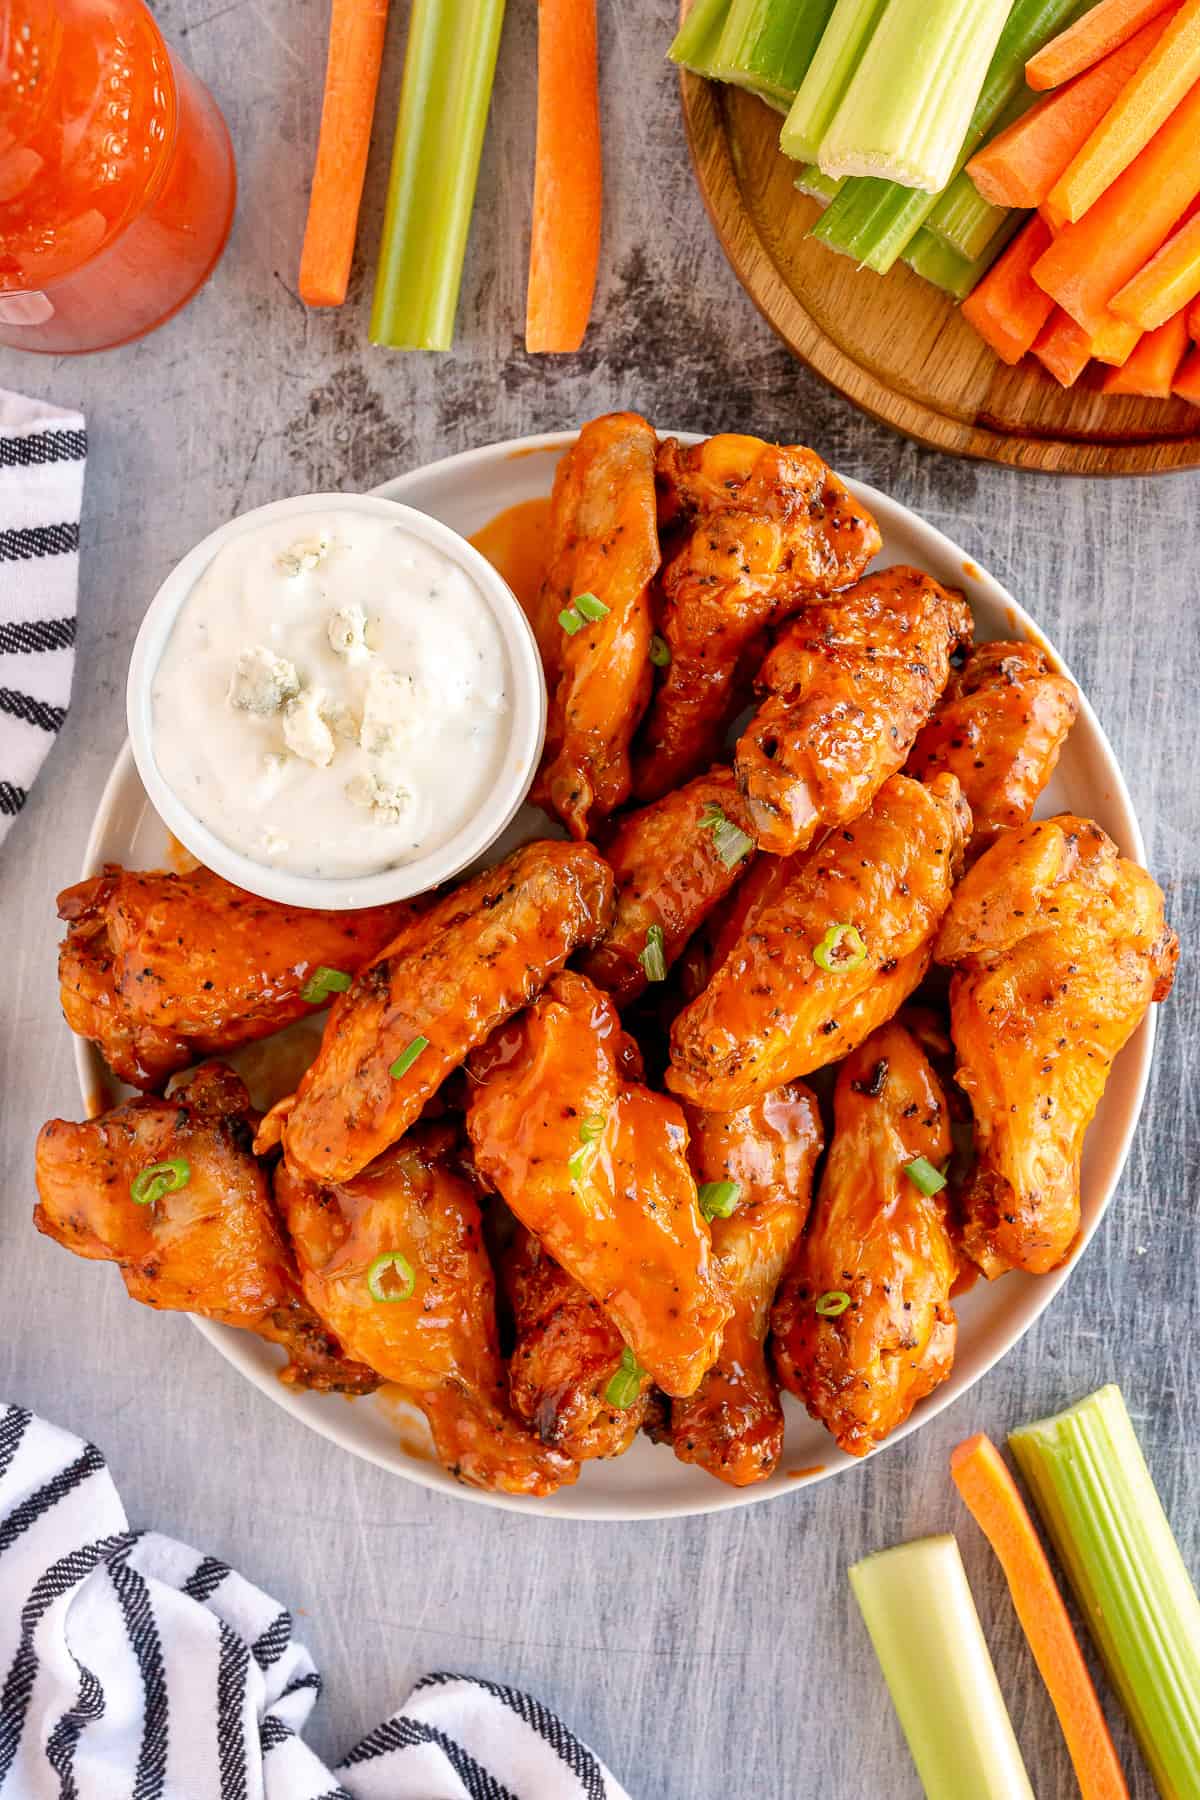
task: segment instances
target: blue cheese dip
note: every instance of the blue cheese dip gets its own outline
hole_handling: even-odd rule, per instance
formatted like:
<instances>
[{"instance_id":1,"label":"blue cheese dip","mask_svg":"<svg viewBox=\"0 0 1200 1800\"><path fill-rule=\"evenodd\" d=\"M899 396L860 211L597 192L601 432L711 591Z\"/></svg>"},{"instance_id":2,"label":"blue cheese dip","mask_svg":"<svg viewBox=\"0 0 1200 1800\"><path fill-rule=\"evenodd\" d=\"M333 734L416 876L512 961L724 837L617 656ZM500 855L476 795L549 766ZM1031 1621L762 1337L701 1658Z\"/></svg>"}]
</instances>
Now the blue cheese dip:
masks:
<instances>
[{"instance_id":1,"label":"blue cheese dip","mask_svg":"<svg viewBox=\"0 0 1200 1800\"><path fill-rule=\"evenodd\" d=\"M282 518L233 538L218 552L179 610L152 684L152 744L160 773L189 811L231 848L263 865L309 876L361 878L421 858L449 841L477 813L502 771L511 732L509 667L505 644L485 597L469 574L443 552L387 519L348 509Z\"/></svg>"}]
</instances>

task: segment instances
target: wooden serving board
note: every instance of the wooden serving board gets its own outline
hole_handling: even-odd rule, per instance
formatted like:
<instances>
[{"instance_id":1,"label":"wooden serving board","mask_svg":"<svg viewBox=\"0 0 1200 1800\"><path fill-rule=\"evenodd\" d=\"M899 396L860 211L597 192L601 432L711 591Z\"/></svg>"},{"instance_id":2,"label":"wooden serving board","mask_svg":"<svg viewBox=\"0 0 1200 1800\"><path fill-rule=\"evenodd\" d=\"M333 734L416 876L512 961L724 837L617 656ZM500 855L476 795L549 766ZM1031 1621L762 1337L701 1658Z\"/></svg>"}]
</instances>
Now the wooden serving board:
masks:
<instances>
[{"instance_id":1,"label":"wooden serving board","mask_svg":"<svg viewBox=\"0 0 1200 1800\"><path fill-rule=\"evenodd\" d=\"M927 446L1004 464L1061 474L1102 476L1159 473L1200 467L1200 411L1182 402L1103 396L1090 369L1073 390L1064 390L1030 357L1011 370L977 337L951 300L899 264L885 278L857 267L806 234L820 209L793 187L795 167L777 148L781 117L751 95L683 73L680 80L687 135L701 193L730 263L759 310L797 356L865 411Z\"/></svg>"}]
</instances>

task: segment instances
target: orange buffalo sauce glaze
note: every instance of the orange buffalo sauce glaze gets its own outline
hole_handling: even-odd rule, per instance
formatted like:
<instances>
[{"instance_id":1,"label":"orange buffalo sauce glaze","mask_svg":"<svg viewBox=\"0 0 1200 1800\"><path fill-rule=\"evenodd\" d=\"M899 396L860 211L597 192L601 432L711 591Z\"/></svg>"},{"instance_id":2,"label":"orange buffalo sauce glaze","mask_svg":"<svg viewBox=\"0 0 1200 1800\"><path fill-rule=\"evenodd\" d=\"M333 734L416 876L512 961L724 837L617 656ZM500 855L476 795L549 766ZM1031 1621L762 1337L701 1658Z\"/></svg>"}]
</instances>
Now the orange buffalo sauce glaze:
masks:
<instances>
[{"instance_id":1,"label":"orange buffalo sauce glaze","mask_svg":"<svg viewBox=\"0 0 1200 1800\"><path fill-rule=\"evenodd\" d=\"M527 615L531 615L545 572L551 500L548 495L519 503L500 512L471 537L470 541L507 582Z\"/></svg>"}]
</instances>

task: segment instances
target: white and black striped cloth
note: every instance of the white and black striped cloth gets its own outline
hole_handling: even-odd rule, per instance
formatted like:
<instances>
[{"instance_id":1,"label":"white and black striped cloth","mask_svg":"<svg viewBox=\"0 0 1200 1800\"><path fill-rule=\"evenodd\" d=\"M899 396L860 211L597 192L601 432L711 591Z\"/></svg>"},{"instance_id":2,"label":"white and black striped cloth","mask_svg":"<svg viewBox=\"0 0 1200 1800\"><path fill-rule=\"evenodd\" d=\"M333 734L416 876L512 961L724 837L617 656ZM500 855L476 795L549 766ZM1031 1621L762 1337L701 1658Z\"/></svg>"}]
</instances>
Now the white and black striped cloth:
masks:
<instances>
[{"instance_id":1,"label":"white and black striped cloth","mask_svg":"<svg viewBox=\"0 0 1200 1800\"><path fill-rule=\"evenodd\" d=\"M157 1534L132 1531L99 1450L13 1406L0 1406L0 1793L8 1800L624 1800L628 1798L597 1757L549 1711L523 1692L490 1681L438 1672L418 1683L404 1708L359 1743L335 1773L324 1766L299 1736L322 1686L310 1655L293 1637L292 1615L221 1562Z\"/></svg>"},{"instance_id":2,"label":"white and black striped cloth","mask_svg":"<svg viewBox=\"0 0 1200 1800\"><path fill-rule=\"evenodd\" d=\"M8 832L65 717L70 698L74 657L80 513L86 452L84 417L0 389L0 843Z\"/></svg>"}]
</instances>

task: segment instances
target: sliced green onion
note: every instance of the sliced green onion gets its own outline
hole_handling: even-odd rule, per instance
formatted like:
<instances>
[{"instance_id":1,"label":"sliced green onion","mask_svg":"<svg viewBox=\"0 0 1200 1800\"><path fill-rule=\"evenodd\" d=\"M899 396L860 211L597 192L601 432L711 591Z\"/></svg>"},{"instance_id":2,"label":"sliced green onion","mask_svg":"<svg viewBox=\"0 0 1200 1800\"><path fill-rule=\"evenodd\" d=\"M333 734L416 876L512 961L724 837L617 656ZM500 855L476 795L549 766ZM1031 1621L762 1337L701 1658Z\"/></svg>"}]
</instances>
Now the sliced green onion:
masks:
<instances>
[{"instance_id":1,"label":"sliced green onion","mask_svg":"<svg viewBox=\"0 0 1200 1800\"><path fill-rule=\"evenodd\" d=\"M819 1316L835 1319L845 1312L852 1303L850 1295L844 1291L832 1290L820 1295L816 1300L814 1309Z\"/></svg>"},{"instance_id":2,"label":"sliced green onion","mask_svg":"<svg viewBox=\"0 0 1200 1800\"><path fill-rule=\"evenodd\" d=\"M649 659L655 667L663 668L669 666L672 660L670 648L665 638L657 633L652 635L648 651Z\"/></svg>"},{"instance_id":3,"label":"sliced green onion","mask_svg":"<svg viewBox=\"0 0 1200 1800\"><path fill-rule=\"evenodd\" d=\"M619 1365L605 1389L605 1403L622 1410L628 1409L638 1399L646 1371L639 1365L631 1350L627 1346L623 1351Z\"/></svg>"},{"instance_id":4,"label":"sliced green onion","mask_svg":"<svg viewBox=\"0 0 1200 1800\"><path fill-rule=\"evenodd\" d=\"M580 1142L586 1145L594 1142L602 1136L607 1122L605 1115L595 1114L584 1119L581 1123L579 1130Z\"/></svg>"},{"instance_id":5,"label":"sliced green onion","mask_svg":"<svg viewBox=\"0 0 1200 1800\"><path fill-rule=\"evenodd\" d=\"M394 348L450 350L506 0L413 0L370 327L370 342Z\"/></svg>"},{"instance_id":6,"label":"sliced green onion","mask_svg":"<svg viewBox=\"0 0 1200 1800\"><path fill-rule=\"evenodd\" d=\"M390 1074L393 1079L400 1079L406 1074L429 1044L427 1037L418 1034L390 1066Z\"/></svg>"},{"instance_id":7,"label":"sliced green onion","mask_svg":"<svg viewBox=\"0 0 1200 1800\"><path fill-rule=\"evenodd\" d=\"M857 969L866 960L868 953L867 945L857 927L849 923L839 923L830 927L823 938L814 948L812 954L817 965L828 972L842 972Z\"/></svg>"},{"instance_id":8,"label":"sliced green onion","mask_svg":"<svg viewBox=\"0 0 1200 1800\"><path fill-rule=\"evenodd\" d=\"M1008 1441L1142 1749L1160 1793L1182 1799L1200 1794L1200 1602L1167 1520L1119 1388L1109 1384L1062 1413L1014 1431Z\"/></svg>"},{"instance_id":9,"label":"sliced green onion","mask_svg":"<svg viewBox=\"0 0 1200 1800\"><path fill-rule=\"evenodd\" d=\"M726 869L733 867L754 849L754 841L732 821L728 818L721 807L714 803L706 803L699 820L701 830L712 830L716 854Z\"/></svg>"},{"instance_id":10,"label":"sliced green onion","mask_svg":"<svg viewBox=\"0 0 1200 1800\"><path fill-rule=\"evenodd\" d=\"M332 993L345 991L351 986L351 977L348 973L322 965L318 966L301 991L301 998L308 1004L318 1004Z\"/></svg>"},{"instance_id":11,"label":"sliced green onion","mask_svg":"<svg viewBox=\"0 0 1200 1800\"><path fill-rule=\"evenodd\" d=\"M741 1195L741 1184L728 1180L700 1184L698 1190L699 1208L704 1218L710 1221L716 1218L729 1218L735 1210Z\"/></svg>"},{"instance_id":12,"label":"sliced green onion","mask_svg":"<svg viewBox=\"0 0 1200 1800\"><path fill-rule=\"evenodd\" d=\"M926 1795L929 1800L1031 1800L1033 1792L995 1674L955 1539L947 1535L920 1539L873 1555L849 1567L850 1583L865 1622Z\"/></svg>"},{"instance_id":13,"label":"sliced green onion","mask_svg":"<svg viewBox=\"0 0 1200 1800\"><path fill-rule=\"evenodd\" d=\"M610 614L610 608L589 591L576 596L573 605L586 621L597 622Z\"/></svg>"},{"instance_id":14,"label":"sliced green onion","mask_svg":"<svg viewBox=\"0 0 1200 1800\"><path fill-rule=\"evenodd\" d=\"M130 1185L130 1197L137 1205L148 1205L156 1203L169 1193L180 1191L190 1183L190 1165L186 1158L178 1157L149 1165L136 1175Z\"/></svg>"},{"instance_id":15,"label":"sliced green onion","mask_svg":"<svg viewBox=\"0 0 1200 1800\"><path fill-rule=\"evenodd\" d=\"M668 52L671 61L695 74L711 78L714 74L715 59L723 29L732 6L732 0L695 0Z\"/></svg>"},{"instance_id":16,"label":"sliced green onion","mask_svg":"<svg viewBox=\"0 0 1200 1800\"><path fill-rule=\"evenodd\" d=\"M746 88L785 110L791 103L809 67L833 10L833 0L752 0L734 0L713 60L713 70L717 78Z\"/></svg>"},{"instance_id":17,"label":"sliced green onion","mask_svg":"<svg viewBox=\"0 0 1200 1800\"><path fill-rule=\"evenodd\" d=\"M808 164L816 161L825 136L869 42L887 0L837 0L833 13L782 129L780 143L785 155Z\"/></svg>"},{"instance_id":18,"label":"sliced green onion","mask_svg":"<svg viewBox=\"0 0 1200 1800\"><path fill-rule=\"evenodd\" d=\"M415 1272L407 1259L401 1252L387 1252L376 1257L368 1267L367 1276L368 1288L374 1300L389 1303L405 1301L411 1298L415 1290Z\"/></svg>"},{"instance_id":19,"label":"sliced green onion","mask_svg":"<svg viewBox=\"0 0 1200 1800\"><path fill-rule=\"evenodd\" d=\"M918 1157L905 1166L905 1173L922 1194L931 1197L942 1191L947 1185L946 1178L933 1164L923 1157Z\"/></svg>"},{"instance_id":20,"label":"sliced green onion","mask_svg":"<svg viewBox=\"0 0 1200 1800\"><path fill-rule=\"evenodd\" d=\"M568 1161L568 1170L573 1181L580 1184L587 1179L598 1148L598 1141L603 1135L607 1122L606 1115L594 1114L581 1120L578 1134L581 1146Z\"/></svg>"},{"instance_id":21,"label":"sliced green onion","mask_svg":"<svg viewBox=\"0 0 1200 1800\"><path fill-rule=\"evenodd\" d=\"M568 607L558 613L558 622L561 627L569 636L573 636L583 629L586 622L582 615L572 607Z\"/></svg>"},{"instance_id":22,"label":"sliced green onion","mask_svg":"<svg viewBox=\"0 0 1200 1800\"><path fill-rule=\"evenodd\" d=\"M639 959L648 982L660 982L666 980L668 970L665 955L665 942L663 928L658 923L647 927L644 949L639 953Z\"/></svg>"}]
</instances>

